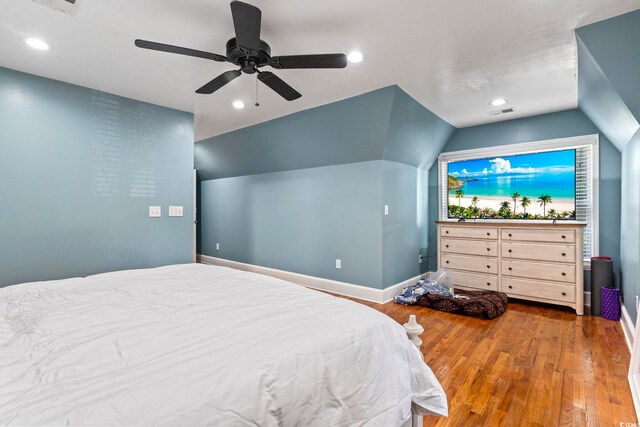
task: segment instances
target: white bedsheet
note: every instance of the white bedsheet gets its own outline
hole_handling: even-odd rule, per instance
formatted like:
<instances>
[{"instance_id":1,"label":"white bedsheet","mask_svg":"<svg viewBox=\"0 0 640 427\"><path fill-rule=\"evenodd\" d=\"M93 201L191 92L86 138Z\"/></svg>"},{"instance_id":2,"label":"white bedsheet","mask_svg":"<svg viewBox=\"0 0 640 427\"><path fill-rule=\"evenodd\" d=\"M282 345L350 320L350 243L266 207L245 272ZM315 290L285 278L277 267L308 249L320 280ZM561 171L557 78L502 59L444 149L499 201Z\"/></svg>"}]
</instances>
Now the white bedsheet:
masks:
<instances>
[{"instance_id":1,"label":"white bedsheet","mask_svg":"<svg viewBox=\"0 0 640 427\"><path fill-rule=\"evenodd\" d=\"M188 264L141 270L124 271L74 279L18 285L0 289L0 425L45 425L316 426L353 425L397 426L410 417L411 401L419 413L447 415L447 401L441 386L399 324L371 308L272 278L222 267Z\"/></svg>"}]
</instances>

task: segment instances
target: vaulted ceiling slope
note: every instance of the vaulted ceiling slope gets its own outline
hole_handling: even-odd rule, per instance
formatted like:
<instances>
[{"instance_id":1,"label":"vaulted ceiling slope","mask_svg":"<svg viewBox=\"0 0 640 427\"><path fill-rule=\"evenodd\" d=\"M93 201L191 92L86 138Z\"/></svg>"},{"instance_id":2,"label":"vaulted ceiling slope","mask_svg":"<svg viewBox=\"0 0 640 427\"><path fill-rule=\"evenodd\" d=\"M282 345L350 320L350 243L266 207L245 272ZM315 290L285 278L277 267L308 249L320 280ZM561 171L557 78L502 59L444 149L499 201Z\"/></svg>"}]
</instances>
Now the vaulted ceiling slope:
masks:
<instances>
[{"instance_id":1,"label":"vaulted ceiling slope","mask_svg":"<svg viewBox=\"0 0 640 427\"><path fill-rule=\"evenodd\" d=\"M324 166L384 159L424 168L429 167L435 160L455 130L453 126L426 109L397 86L390 86L355 97L307 110L197 142L195 146L195 163L201 179L206 180Z\"/></svg>"},{"instance_id":2,"label":"vaulted ceiling slope","mask_svg":"<svg viewBox=\"0 0 640 427\"><path fill-rule=\"evenodd\" d=\"M621 151L640 127L640 80L639 76L640 64L640 11L636 11L580 28L576 32L578 38L579 68L579 107Z\"/></svg>"}]
</instances>

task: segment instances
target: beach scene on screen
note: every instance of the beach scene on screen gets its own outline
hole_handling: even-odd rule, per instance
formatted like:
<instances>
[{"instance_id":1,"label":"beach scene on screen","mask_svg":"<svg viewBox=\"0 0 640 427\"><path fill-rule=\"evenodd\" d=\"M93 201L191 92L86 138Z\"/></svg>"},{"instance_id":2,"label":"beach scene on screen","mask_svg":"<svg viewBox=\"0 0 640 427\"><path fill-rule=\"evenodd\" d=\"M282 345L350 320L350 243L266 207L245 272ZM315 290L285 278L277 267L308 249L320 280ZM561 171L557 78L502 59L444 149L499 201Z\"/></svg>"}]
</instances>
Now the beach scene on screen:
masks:
<instances>
[{"instance_id":1,"label":"beach scene on screen","mask_svg":"<svg viewBox=\"0 0 640 427\"><path fill-rule=\"evenodd\" d=\"M575 150L556 151L448 162L448 213L450 218L492 218L537 219L575 219Z\"/></svg>"}]
</instances>

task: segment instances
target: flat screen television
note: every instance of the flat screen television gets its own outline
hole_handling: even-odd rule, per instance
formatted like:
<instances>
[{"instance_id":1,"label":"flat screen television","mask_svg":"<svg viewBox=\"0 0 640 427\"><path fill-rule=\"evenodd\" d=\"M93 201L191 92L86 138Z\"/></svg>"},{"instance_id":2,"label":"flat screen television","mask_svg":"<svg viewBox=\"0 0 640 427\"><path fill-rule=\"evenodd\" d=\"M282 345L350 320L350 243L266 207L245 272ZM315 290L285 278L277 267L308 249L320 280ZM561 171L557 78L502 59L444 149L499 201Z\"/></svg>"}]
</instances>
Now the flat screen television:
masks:
<instances>
[{"instance_id":1,"label":"flat screen television","mask_svg":"<svg viewBox=\"0 0 640 427\"><path fill-rule=\"evenodd\" d=\"M566 150L454 161L448 163L448 218L556 220L574 220L576 208L575 200L576 186L576 149Z\"/></svg>"}]
</instances>

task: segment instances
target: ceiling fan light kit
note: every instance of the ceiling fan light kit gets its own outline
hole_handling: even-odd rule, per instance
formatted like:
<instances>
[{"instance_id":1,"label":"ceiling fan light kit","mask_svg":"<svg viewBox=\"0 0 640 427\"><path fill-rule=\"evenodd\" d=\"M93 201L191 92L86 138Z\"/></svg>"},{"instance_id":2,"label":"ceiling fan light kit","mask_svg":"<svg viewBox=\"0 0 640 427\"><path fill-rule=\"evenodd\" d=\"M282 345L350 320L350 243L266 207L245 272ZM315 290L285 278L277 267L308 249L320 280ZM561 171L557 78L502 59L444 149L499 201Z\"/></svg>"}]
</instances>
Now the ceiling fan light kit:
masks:
<instances>
[{"instance_id":1,"label":"ceiling fan light kit","mask_svg":"<svg viewBox=\"0 0 640 427\"><path fill-rule=\"evenodd\" d=\"M243 74L257 74L257 79L288 101L292 101L303 96L272 72L259 69L266 66L276 69L344 68L347 64L347 56L341 53L333 54L279 56L271 56L271 48L266 42L260 39L261 23L261 10L255 6L239 1L231 1L231 9L236 36L226 43L226 56L208 52L139 39L135 40L135 45L141 48L207 59L219 62L228 62L239 67L239 69L226 71L195 91L199 94L211 94Z\"/></svg>"}]
</instances>

